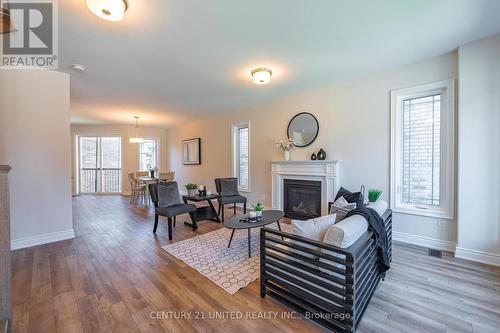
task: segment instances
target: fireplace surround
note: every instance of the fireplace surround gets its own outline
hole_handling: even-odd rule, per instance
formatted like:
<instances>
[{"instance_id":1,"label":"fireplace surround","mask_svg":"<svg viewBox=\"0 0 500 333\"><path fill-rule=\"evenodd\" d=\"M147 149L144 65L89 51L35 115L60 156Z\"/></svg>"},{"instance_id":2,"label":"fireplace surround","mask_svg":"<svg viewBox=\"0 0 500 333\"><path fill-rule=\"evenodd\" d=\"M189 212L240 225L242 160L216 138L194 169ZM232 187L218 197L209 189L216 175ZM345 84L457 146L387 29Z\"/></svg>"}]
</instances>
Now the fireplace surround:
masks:
<instances>
[{"instance_id":1,"label":"fireplace surround","mask_svg":"<svg viewBox=\"0 0 500 333\"><path fill-rule=\"evenodd\" d=\"M272 185L272 208L285 211L285 179L290 180L300 180L317 182L321 185L320 190L321 195L320 204L320 215L326 215L328 212L328 201L333 201L334 195L340 187L339 173L340 161L326 160L321 161L317 160L304 160L300 161L271 161ZM301 219L306 219L304 215ZM295 218L299 218L297 215Z\"/></svg>"}]
</instances>

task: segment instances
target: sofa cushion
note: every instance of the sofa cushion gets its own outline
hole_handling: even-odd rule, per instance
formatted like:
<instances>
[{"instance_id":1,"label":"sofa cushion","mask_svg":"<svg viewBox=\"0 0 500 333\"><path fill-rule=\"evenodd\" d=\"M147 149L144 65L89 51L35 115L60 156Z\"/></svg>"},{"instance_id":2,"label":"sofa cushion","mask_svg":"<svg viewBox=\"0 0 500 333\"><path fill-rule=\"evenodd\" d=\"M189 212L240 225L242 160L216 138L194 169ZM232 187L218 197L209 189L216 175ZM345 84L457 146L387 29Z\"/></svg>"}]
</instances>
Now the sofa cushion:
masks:
<instances>
[{"instance_id":1,"label":"sofa cushion","mask_svg":"<svg viewBox=\"0 0 500 333\"><path fill-rule=\"evenodd\" d=\"M336 219L336 214L319 217L304 221L298 220L291 220L292 228L292 233L296 235L317 241L322 242L326 232L328 228L334 224ZM305 245L302 243L299 244L303 246L309 248L313 250L319 250L319 248L315 246L309 245ZM317 258L317 256L311 254L299 253L305 256L311 258Z\"/></svg>"},{"instance_id":2,"label":"sofa cushion","mask_svg":"<svg viewBox=\"0 0 500 333\"><path fill-rule=\"evenodd\" d=\"M318 241L322 241L327 230L331 226L335 223L336 218L336 214L332 214L310 219L305 221L299 220L291 220L293 234Z\"/></svg>"},{"instance_id":3,"label":"sofa cushion","mask_svg":"<svg viewBox=\"0 0 500 333\"><path fill-rule=\"evenodd\" d=\"M340 197L332 204L330 210L330 214L336 214L336 223L339 222L344 219L347 214L350 211L356 208L356 203L349 203L344 197Z\"/></svg>"},{"instance_id":4,"label":"sofa cushion","mask_svg":"<svg viewBox=\"0 0 500 333\"><path fill-rule=\"evenodd\" d=\"M368 224L365 218L359 215L353 215L339 222L328 228L328 229L325 233L323 240L324 243L336 246L342 248L346 248L353 244L357 239L367 231Z\"/></svg>"},{"instance_id":5,"label":"sofa cushion","mask_svg":"<svg viewBox=\"0 0 500 333\"><path fill-rule=\"evenodd\" d=\"M365 218L359 215L353 215L328 228L323 239L323 243L342 248L347 248L359 239L367 230L368 224ZM337 262L323 258L319 258L320 261L341 269L345 269L345 266ZM329 254L342 260L346 259L344 255L335 252L322 249L322 253ZM320 271L330 274L336 275L335 273L319 266Z\"/></svg>"}]
</instances>

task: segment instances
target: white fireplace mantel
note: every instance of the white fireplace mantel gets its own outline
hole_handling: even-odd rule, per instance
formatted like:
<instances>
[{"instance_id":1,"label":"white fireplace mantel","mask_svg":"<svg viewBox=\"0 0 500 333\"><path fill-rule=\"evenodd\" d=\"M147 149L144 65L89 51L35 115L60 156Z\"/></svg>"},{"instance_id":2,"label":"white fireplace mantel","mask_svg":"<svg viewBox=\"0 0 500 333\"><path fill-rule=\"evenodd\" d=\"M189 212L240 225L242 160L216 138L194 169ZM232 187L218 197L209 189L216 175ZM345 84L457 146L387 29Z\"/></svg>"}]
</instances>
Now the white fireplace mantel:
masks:
<instances>
[{"instance_id":1,"label":"white fireplace mantel","mask_svg":"<svg viewBox=\"0 0 500 333\"><path fill-rule=\"evenodd\" d=\"M321 191L322 195L321 202L322 202L321 215L326 215L328 212L328 202L334 200L334 195L340 187L339 174L340 160L301 160L297 161L271 161L272 183L272 207L275 209L284 210L284 191L283 187L284 179L293 179L306 180L321 181Z\"/></svg>"}]
</instances>

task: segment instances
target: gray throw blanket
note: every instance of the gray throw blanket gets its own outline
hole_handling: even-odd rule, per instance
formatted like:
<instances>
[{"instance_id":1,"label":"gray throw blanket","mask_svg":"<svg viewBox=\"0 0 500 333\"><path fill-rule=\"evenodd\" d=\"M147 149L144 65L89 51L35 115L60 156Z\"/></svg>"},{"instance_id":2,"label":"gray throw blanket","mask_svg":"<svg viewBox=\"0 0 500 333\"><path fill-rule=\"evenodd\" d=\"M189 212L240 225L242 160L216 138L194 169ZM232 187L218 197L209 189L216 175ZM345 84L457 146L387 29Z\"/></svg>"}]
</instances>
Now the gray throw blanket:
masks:
<instances>
[{"instance_id":1,"label":"gray throw blanket","mask_svg":"<svg viewBox=\"0 0 500 333\"><path fill-rule=\"evenodd\" d=\"M353 215L358 215L362 216L367 220L368 224L368 229L374 233L375 240L375 244L377 248L378 261L379 273L383 273L390 268L390 262L388 252L389 251L388 244L388 239L383 219L380 216L374 209L366 207L362 207L351 210L345 217L346 218Z\"/></svg>"}]
</instances>

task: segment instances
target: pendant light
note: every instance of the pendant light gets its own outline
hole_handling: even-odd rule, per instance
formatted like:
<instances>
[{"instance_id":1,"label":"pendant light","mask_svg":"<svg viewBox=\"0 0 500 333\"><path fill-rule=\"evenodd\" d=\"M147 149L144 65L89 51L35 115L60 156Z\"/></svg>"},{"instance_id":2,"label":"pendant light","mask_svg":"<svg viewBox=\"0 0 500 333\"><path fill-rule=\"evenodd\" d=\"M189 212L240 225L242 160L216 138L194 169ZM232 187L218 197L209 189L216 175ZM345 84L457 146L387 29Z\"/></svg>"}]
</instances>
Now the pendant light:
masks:
<instances>
[{"instance_id":1,"label":"pendant light","mask_svg":"<svg viewBox=\"0 0 500 333\"><path fill-rule=\"evenodd\" d=\"M136 143L141 144L139 143L144 143L144 138L140 137L138 137L138 132L137 134L138 128L138 121L139 117L138 116L134 116L135 120L135 137L133 137L129 138L129 142L132 143Z\"/></svg>"}]
</instances>

